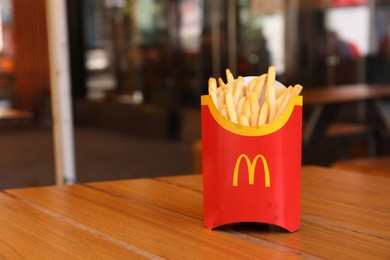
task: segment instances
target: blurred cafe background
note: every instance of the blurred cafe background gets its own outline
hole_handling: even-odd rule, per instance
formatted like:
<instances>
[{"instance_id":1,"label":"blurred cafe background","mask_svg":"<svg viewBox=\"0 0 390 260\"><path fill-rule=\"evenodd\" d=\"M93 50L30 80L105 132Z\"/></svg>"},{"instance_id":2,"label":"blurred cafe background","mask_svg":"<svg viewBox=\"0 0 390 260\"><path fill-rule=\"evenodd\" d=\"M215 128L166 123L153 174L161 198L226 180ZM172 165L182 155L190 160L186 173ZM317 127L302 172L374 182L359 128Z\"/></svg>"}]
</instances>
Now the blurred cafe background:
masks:
<instances>
[{"instance_id":1,"label":"blurred cafe background","mask_svg":"<svg viewBox=\"0 0 390 260\"><path fill-rule=\"evenodd\" d=\"M353 84L390 84L390 0L226 0L164 0L66 0L66 8L72 114L73 121L75 170L78 181L82 182L191 173L196 171L196 144L200 139L200 96L207 93L207 81L210 76L225 78L225 69L229 68L235 76L261 75L273 64L277 69L277 80L287 85L299 83L304 86L303 97L307 89ZM53 137L52 97L50 89L49 39L46 0L0 0L0 108L28 112L8 118L0 116L0 188L8 188L54 184L55 159ZM370 156L367 151L368 141L363 138L330 143L320 142L303 146L302 163L326 165L345 157ZM378 120L363 103L346 107L336 116L357 122L361 111L366 109L366 116L372 120ZM389 138L380 134L374 139L375 155L389 153ZM313 109L304 106L304 122L309 116Z\"/></svg>"}]
</instances>

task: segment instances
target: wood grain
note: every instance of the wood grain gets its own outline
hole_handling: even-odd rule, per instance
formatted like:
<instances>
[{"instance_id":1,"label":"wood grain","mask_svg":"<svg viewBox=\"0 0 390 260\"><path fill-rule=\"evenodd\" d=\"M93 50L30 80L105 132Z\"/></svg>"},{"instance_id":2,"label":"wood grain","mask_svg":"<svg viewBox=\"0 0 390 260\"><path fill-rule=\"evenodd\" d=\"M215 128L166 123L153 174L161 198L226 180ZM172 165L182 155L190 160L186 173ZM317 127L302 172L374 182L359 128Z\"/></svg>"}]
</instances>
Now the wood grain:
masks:
<instances>
[{"instance_id":1,"label":"wood grain","mask_svg":"<svg viewBox=\"0 0 390 260\"><path fill-rule=\"evenodd\" d=\"M80 185L49 187L28 189L12 190L8 192L33 204L60 215L64 218L82 225L94 231L105 234L143 251L165 258L181 258L190 254L192 258L197 259L206 257L219 259L234 256L240 259L249 259L261 255L266 255L272 258L279 258L294 259L300 256L283 249L273 248L266 245L260 240L250 240L240 237L234 237L226 232L212 232L203 227L200 221L151 205L129 198L119 197ZM145 193L151 192L146 189Z\"/></svg>"},{"instance_id":2,"label":"wood grain","mask_svg":"<svg viewBox=\"0 0 390 260\"><path fill-rule=\"evenodd\" d=\"M41 258L52 258L56 251L59 258L86 258L98 256L102 258L131 258L135 257L181 259L186 258L193 259L208 258L251 259L264 257L268 259L280 258L285 259L315 258L334 259L390 259L390 233L389 178L307 165L302 170L302 204L301 227L297 232L289 233L277 227L258 223L241 223L228 225L209 231L203 225L202 175L192 175L100 182L83 184L7 190L0 197L0 227L4 235L0 240L0 258L15 258L35 256Z\"/></svg>"},{"instance_id":3,"label":"wood grain","mask_svg":"<svg viewBox=\"0 0 390 260\"><path fill-rule=\"evenodd\" d=\"M104 256L108 259L119 259L127 256L135 259L144 258L137 254L133 251L112 243L108 238L97 233L90 232L52 215L49 215L36 208L30 206L3 193L0 193L0 228L1 232L0 243L0 258L11 259L72 259L98 258Z\"/></svg>"},{"instance_id":4,"label":"wood grain","mask_svg":"<svg viewBox=\"0 0 390 260\"><path fill-rule=\"evenodd\" d=\"M300 230L292 234L270 227L256 224L236 225L230 225L225 229L235 234L243 234L247 236L265 241L272 244L276 247L285 247L293 251L318 257L335 258L340 257L347 258L359 255L363 260L375 256L379 258L390 255L390 243L385 232L381 231L389 218L389 214L384 214L384 222L372 223L371 228L348 225L350 215L355 214L357 210L345 213L343 208L338 207L329 213L325 207L322 212L317 212L318 204L322 204L316 199L312 200L303 198L302 222ZM126 181L95 183L89 185L116 195L137 200L191 217L203 221L201 201L195 202L201 194L202 186L202 177L198 175L190 176L166 177L155 178L155 182L149 181L140 186L136 181ZM310 186L310 181L324 174L329 174L329 170L317 167L303 167L304 183ZM187 192L181 192L187 187L191 188L192 193L196 192L200 195L191 195ZM171 190L164 198L160 196L161 190ZM357 213L364 215L358 217L356 221L366 216L363 209ZM367 218L373 217L373 210L369 208ZM141 192L144 188L149 191L147 195ZM318 183L322 183L322 178L317 178ZM384 191L384 196L389 197L388 193ZM187 201L189 205L182 205ZM386 204L382 210L386 211ZM329 202L334 200L331 196ZM346 226L341 226L340 221ZM320 194L325 193L321 189ZM370 230L374 233L366 233ZM193 196L198 197L195 201ZM336 218L332 214L340 217ZM304 177L309 174L308 178Z\"/></svg>"},{"instance_id":5,"label":"wood grain","mask_svg":"<svg viewBox=\"0 0 390 260\"><path fill-rule=\"evenodd\" d=\"M371 175L374 175L386 177L390 177L390 156L380 156L382 157L370 158L358 158L341 161L336 162L331 165L332 168L351 171L363 173Z\"/></svg>"}]
</instances>

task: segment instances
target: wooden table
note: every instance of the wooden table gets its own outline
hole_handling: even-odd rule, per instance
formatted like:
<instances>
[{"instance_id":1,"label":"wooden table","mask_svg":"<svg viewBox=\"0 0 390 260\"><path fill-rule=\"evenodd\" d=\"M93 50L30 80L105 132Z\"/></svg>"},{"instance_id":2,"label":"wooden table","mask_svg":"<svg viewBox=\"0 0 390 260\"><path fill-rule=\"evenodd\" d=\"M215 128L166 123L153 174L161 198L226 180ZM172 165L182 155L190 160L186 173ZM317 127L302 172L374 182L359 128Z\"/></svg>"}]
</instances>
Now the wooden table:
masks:
<instances>
[{"instance_id":1,"label":"wooden table","mask_svg":"<svg viewBox=\"0 0 390 260\"><path fill-rule=\"evenodd\" d=\"M390 136L390 113L386 109L384 100L390 98L390 84L374 84L370 85L364 84L354 84L352 85L348 85L310 89L304 90L302 94L304 98L304 106L312 106L313 110L311 114L304 130L303 139L304 143L307 144L314 139L320 137L325 131L335 116L337 116L340 106L349 103L366 102L373 107L381 120L388 136Z\"/></svg>"},{"instance_id":2,"label":"wooden table","mask_svg":"<svg viewBox=\"0 0 390 260\"><path fill-rule=\"evenodd\" d=\"M0 194L0 258L15 259L23 258L40 259L83 259L96 257L110 259L164 258L175 259L298 259L302 258L353 259L390 259L390 178L309 166L302 169L302 200L301 227L296 233L288 233L278 228L262 224L241 224L231 225L211 231L203 227L202 184L202 176L198 174L147 179L140 179L58 186L41 187L6 190Z\"/></svg>"},{"instance_id":3,"label":"wooden table","mask_svg":"<svg viewBox=\"0 0 390 260\"><path fill-rule=\"evenodd\" d=\"M372 158L355 158L347 160L337 161L330 165L334 168L364 173L369 174L382 176L386 177L390 177L390 155L386 155L378 157Z\"/></svg>"}]
</instances>

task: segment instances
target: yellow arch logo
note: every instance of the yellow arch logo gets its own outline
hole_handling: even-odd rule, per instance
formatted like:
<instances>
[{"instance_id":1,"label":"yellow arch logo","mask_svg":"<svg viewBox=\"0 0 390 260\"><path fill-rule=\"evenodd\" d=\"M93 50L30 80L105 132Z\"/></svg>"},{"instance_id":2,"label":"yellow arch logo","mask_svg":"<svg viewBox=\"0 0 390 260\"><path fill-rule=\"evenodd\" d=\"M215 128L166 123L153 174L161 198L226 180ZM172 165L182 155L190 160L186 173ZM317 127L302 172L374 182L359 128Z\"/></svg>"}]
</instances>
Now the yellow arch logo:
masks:
<instances>
[{"instance_id":1,"label":"yellow arch logo","mask_svg":"<svg viewBox=\"0 0 390 260\"><path fill-rule=\"evenodd\" d=\"M268 165L266 160L264 156L260 154L257 155L252 162L250 161L249 157L245 154L241 154L238 158L235 165L233 179L233 186L238 186L238 177L241 160L244 158L246 162L248 171L249 180L249 184L252 185L254 184L255 171L257 162L260 157L262 160L264 171L265 183L265 187L270 187L270 177Z\"/></svg>"}]
</instances>

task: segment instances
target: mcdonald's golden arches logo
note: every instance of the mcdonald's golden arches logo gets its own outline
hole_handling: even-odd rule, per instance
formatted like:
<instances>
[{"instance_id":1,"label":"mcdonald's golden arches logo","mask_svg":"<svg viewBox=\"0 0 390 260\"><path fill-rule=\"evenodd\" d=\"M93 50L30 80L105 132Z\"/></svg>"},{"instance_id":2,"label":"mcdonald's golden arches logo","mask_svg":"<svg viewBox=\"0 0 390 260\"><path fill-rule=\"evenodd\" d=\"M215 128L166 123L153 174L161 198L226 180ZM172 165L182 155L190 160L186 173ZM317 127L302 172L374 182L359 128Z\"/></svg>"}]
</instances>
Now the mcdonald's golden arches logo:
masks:
<instances>
[{"instance_id":1,"label":"mcdonald's golden arches logo","mask_svg":"<svg viewBox=\"0 0 390 260\"><path fill-rule=\"evenodd\" d=\"M233 179L233 186L238 186L238 178L241 161L244 157L246 163L248 172L249 180L249 184L252 185L254 184L255 171L258 159L261 158L263 166L264 172L265 183L265 187L270 187L270 177L268 165L266 160L264 156L260 154L256 155L256 156L252 162L246 154L242 154L237 158L234 170Z\"/></svg>"}]
</instances>

